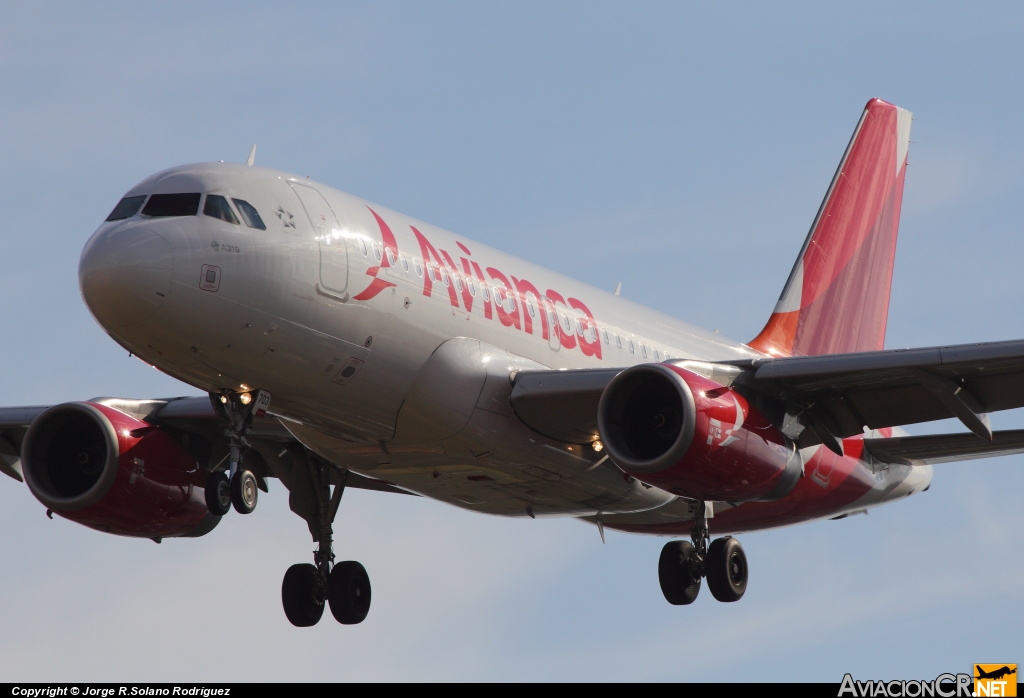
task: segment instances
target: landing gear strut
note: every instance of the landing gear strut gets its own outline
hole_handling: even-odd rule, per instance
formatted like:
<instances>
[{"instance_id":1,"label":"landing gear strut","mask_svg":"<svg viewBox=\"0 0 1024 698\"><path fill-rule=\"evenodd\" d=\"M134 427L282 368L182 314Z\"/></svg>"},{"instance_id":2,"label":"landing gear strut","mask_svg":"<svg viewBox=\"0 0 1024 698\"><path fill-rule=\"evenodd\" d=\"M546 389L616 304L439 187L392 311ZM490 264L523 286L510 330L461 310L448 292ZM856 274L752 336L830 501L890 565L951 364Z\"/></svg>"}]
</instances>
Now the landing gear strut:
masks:
<instances>
[{"instance_id":1,"label":"landing gear strut","mask_svg":"<svg viewBox=\"0 0 1024 698\"><path fill-rule=\"evenodd\" d=\"M296 564L287 570L282 585L282 601L286 617L294 626L307 627L317 624L322 616L326 602L337 621L343 624L359 624L367 617L371 600L371 588L369 578L363 566L355 561L334 562L332 525L337 513L345 487L345 478L332 489L330 481L330 466L307 453L307 463L316 483L317 499L316 536L318 547L314 555L314 564Z\"/></svg>"},{"instance_id":2,"label":"landing gear strut","mask_svg":"<svg viewBox=\"0 0 1024 698\"><path fill-rule=\"evenodd\" d=\"M255 475L248 469L240 468L243 453L250 445L247 436L251 430L253 415L262 416L270 402L270 394L261 390L254 397L252 393L222 393L219 397L227 416L229 425L224 434L229 443L229 465L227 473L221 470L208 475L205 490L205 499L210 512L217 516L224 516L232 506L241 514L251 513L256 507L258 496L258 485Z\"/></svg>"},{"instance_id":3,"label":"landing gear strut","mask_svg":"<svg viewBox=\"0 0 1024 698\"><path fill-rule=\"evenodd\" d=\"M682 541L671 541L664 546L659 561L659 579L664 596L669 603L675 605L688 605L696 599L700 590L702 577L706 577L709 589L716 599L723 602L731 602L739 600L747 589L748 569L745 555L739 541L731 537L718 538L708 545L710 536L706 516L706 504L701 500L697 505L691 537L692 542Z\"/></svg>"}]
</instances>

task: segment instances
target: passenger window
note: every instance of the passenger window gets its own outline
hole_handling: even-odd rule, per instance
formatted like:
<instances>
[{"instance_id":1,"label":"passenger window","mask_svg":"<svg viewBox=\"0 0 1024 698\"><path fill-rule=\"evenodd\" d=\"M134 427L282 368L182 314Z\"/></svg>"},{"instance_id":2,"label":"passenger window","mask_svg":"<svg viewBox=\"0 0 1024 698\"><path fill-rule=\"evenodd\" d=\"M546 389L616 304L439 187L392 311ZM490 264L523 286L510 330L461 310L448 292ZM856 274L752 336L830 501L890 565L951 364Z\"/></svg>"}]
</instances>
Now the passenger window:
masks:
<instances>
[{"instance_id":1,"label":"passenger window","mask_svg":"<svg viewBox=\"0 0 1024 698\"><path fill-rule=\"evenodd\" d=\"M609 336L607 332L607 330L603 329L601 331L601 336L603 343L603 344L608 345L609 343Z\"/></svg>"},{"instance_id":2,"label":"passenger window","mask_svg":"<svg viewBox=\"0 0 1024 698\"><path fill-rule=\"evenodd\" d=\"M481 292L483 300L487 302L490 300L488 288L483 284L481 284Z\"/></svg>"},{"instance_id":3,"label":"passenger window","mask_svg":"<svg viewBox=\"0 0 1024 698\"><path fill-rule=\"evenodd\" d=\"M628 349L630 354L634 354L635 353L633 341L630 337L628 340L627 338Z\"/></svg>"},{"instance_id":4,"label":"passenger window","mask_svg":"<svg viewBox=\"0 0 1024 698\"><path fill-rule=\"evenodd\" d=\"M394 253L391 248L386 248L386 254L389 265L393 267L395 266L396 260Z\"/></svg>"},{"instance_id":5,"label":"passenger window","mask_svg":"<svg viewBox=\"0 0 1024 698\"><path fill-rule=\"evenodd\" d=\"M560 315L561 325L563 331L567 335L572 333L572 325L571 321L565 313L561 311Z\"/></svg>"},{"instance_id":6,"label":"passenger window","mask_svg":"<svg viewBox=\"0 0 1024 698\"><path fill-rule=\"evenodd\" d=\"M453 276L455 287L458 292L461 292L463 288L461 276L457 274L453 274Z\"/></svg>"},{"instance_id":7,"label":"passenger window","mask_svg":"<svg viewBox=\"0 0 1024 698\"><path fill-rule=\"evenodd\" d=\"M620 336L616 334L615 336L615 340L617 348L620 350L623 348L622 345L621 337Z\"/></svg>"},{"instance_id":8,"label":"passenger window","mask_svg":"<svg viewBox=\"0 0 1024 698\"><path fill-rule=\"evenodd\" d=\"M373 251L375 257L378 262L382 261L382 254L380 246L375 242L371 243Z\"/></svg>"},{"instance_id":9,"label":"passenger window","mask_svg":"<svg viewBox=\"0 0 1024 698\"><path fill-rule=\"evenodd\" d=\"M407 257L402 252L399 257L402 267L405 272L409 272L409 265Z\"/></svg>"},{"instance_id":10,"label":"passenger window","mask_svg":"<svg viewBox=\"0 0 1024 698\"><path fill-rule=\"evenodd\" d=\"M122 198L105 220L110 221L122 220L134 216L140 209L146 197L145 195L126 197Z\"/></svg>"},{"instance_id":11,"label":"passenger window","mask_svg":"<svg viewBox=\"0 0 1024 698\"><path fill-rule=\"evenodd\" d=\"M661 360L659 352L656 348L654 349L653 350L653 354L655 361L659 361Z\"/></svg>"},{"instance_id":12,"label":"passenger window","mask_svg":"<svg viewBox=\"0 0 1024 698\"><path fill-rule=\"evenodd\" d=\"M365 240L362 237L358 238L358 242L361 253L364 257L368 255L368 251Z\"/></svg>"},{"instance_id":13,"label":"passenger window","mask_svg":"<svg viewBox=\"0 0 1024 698\"><path fill-rule=\"evenodd\" d=\"M198 212L201 195L197 193L179 193L175 194L155 194L151 196L142 211L143 215L159 217L196 216Z\"/></svg>"},{"instance_id":14,"label":"passenger window","mask_svg":"<svg viewBox=\"0 0 1024 698\"><path fill-rule=\"evenodd\" d=\"M532 300L527 299L526 302L527 309L529 314L531 318L536 318L536 310Z\"/></svg>"},{"instance_id":15,"label":"passenger window","mask_svg":"<svg viewBox=\"0 0 1024 698\"><path fill-rule=\"evenodd\" d=\"M416 275L419 277L422 277L422 267L421 262L419 258L414 258L413 262Z\"/></svg>"},{"instance_id":16,"label":"passenger window","mask_svg":"<svg viewBox=\"0 0 1024 698\"><path fill-rule=\"evenodd\" d=\"M472 297L475 297L477 292L476 284L473 279L467 278L466 282L469 292Z\"/></svg>"},{"instance_id":17,"label":"passenger window","mask_svg":"<svg viewBox=\"0 0 1024 698\"><path fill-rule=\"evenodd\" d=\"M266 227L256 208L246 201L238 199L232 199L238 209L240 215L247 226L254 229L262 230L266 230Z\"/></svg>"},{"instance_id":18,"label":"passenger window","mask_svg":"<svg viewBox=\"0 0 1024 698\"><path fill-rule=\"evenodd\" d=\"M449 278L446 271L442 268L440 272L441 279L444 285L447 287L449 286Z\"/></svg>"},{"instance_id":19,"label":"passenger window","mask_svg":"<svg viewBox=\"0 0 1024 698\"><path fill-rule=\"evenodd\" d=\"M225 197L218 195L207 195L203 211L204 215L222 220L226 222L238 225L239 221L231 209Z\"/></svg>"},{"instance_id":20,"label":"passenger window","mask_svg":"<svg viewBox=\"0 0 1024 698\"><path fill-rule=\"evenodd\" d=\"M435 269L432 265L428 269L428 273L429 277L432 282L437 282L438 280Z\"/></svg>"},{"instance_id":21,"label":"passenger window","mask_svg":"<svg viewBox=\"0 0 1024 698\"><path fill-rule=\"evenodd\" d=\"M647 350L646 346L642 343L640 343L640 350L642 358L646 359L647 357Z\"/></svg>"},{"instance_id":22,"label":"passenger window","mask_svg":"<svg viewBox=\"0 0 1024 698\"><path fill-rule=\"evenodd\" d=\"M586 342L592 343L596 341L596 333L592 325L588 324L584 331L584 338L588 341Z\"/></svg>"},{"instance_id":23,"label":"passenger window","mask_svg":"<svg viewBox=\"0 0 1024 698\"><path fill-rule=\"evenodd\" d=\"M507 312L512 313L517 310L517 304L514 295L509 291L506 296L505 306Z\"/></svg>"}]
</instances>

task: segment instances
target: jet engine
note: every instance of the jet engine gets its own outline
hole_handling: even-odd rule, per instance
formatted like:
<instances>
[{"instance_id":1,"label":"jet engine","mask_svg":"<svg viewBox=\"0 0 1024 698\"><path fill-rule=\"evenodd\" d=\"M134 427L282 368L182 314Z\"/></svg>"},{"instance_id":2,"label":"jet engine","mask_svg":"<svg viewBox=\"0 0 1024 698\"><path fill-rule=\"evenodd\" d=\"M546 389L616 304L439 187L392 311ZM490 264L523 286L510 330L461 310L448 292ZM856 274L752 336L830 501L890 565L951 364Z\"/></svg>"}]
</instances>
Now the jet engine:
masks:
<instances>
[{"instance_id":1,"label":"jet engine","mask_svg":"<svg viewBox=\"0 0 1024 698\"><path fill-rule=\"evenodd\" d=\"M153 538L205 535L220 520L209 513L204 496L206 472L182 446L161 429L106 405L87 402L72 402L55 406L40 414L31 424L24 438L21 453L24 477L33 495L49 509L65 518L101 531L120 535Z\"/></svg>"},{"instance_id":2,"label":"jet engine","mask_svg":"<svg viewBox=\"0 0 1024 698\"><path fill-rule=\"evenodd\" d=\"M623 370L606 387L599 402L598 423L601 437L612 460L626 473L646 483L688 498L731 502L775 499L788 493L799 479L802 469L800 455L793 445L735 389L687 368L685 364L643 364Z\"/></svg>"}]
</instances>

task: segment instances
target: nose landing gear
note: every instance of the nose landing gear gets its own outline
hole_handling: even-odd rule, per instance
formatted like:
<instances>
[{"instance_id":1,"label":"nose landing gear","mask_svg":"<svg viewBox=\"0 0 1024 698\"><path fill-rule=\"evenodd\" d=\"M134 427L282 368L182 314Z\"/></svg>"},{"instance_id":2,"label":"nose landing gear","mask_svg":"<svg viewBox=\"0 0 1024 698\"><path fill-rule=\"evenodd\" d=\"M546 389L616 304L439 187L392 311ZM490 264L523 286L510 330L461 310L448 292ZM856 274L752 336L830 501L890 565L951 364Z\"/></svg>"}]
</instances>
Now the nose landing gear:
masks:
<instances>
[{"instance_id":1,"label":"nose landing gear","mask_svg":"<svg viewBox=\"0 0 1024 698\"><path fill-rule=\"evenodd\" d=\"M708 587L717 601L730 602L739 600L745 592L748 578L748 569L745 554L738 540L728 536L716 539L708 545L710 536L706 516L705 503L701 500L698 504L691 536L692 543L685 541L671 541L664 546L659 561L659 581L666 600L673 605L688 605L696 599L701 587L702 578L706 576Z\"/></svg>"},{"instance_id":2,"label":"nose landing gear","mask_svg":"<svg viewBox=\"0 0 1024 698\"><path fill-rule=\"evenodd\" d=\"M262 417L269 405L271 396L267 391L260 390L255 393L222 393L218 398L223 405L228 421L228 428L223 432L229 443L229 465L227 473L220 471L212 473L208 476L205 488L205 500L211 513L218 516L226 515L232 505L239 514L249 514L255 509L258 497L258 483L254 474L248 469L240 468L243 452L251 446L247 438L251 430L253 416Z\"/></svg>"}]
</instances>

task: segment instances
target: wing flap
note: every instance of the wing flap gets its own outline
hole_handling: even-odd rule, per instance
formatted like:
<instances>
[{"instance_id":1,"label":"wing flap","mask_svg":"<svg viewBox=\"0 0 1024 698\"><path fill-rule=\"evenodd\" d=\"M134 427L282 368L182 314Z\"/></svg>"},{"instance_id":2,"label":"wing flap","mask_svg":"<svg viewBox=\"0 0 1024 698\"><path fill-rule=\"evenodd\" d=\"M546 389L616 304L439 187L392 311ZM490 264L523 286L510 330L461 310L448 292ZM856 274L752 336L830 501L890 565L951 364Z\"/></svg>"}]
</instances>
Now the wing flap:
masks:
<instances>
[{"instance_id":1,"label":"wing flap","mask_svg":"<svg viewBox=\"0 0 1024 698\"><path fill-rule=\"evenodd\" d=\"M864 439L864 447L878 462L908 465L918 465L935 464L972 459L1024 453L1024 430L994 431L991 442L972 433L965 433Z\"/></svg>"}]
</instances>

